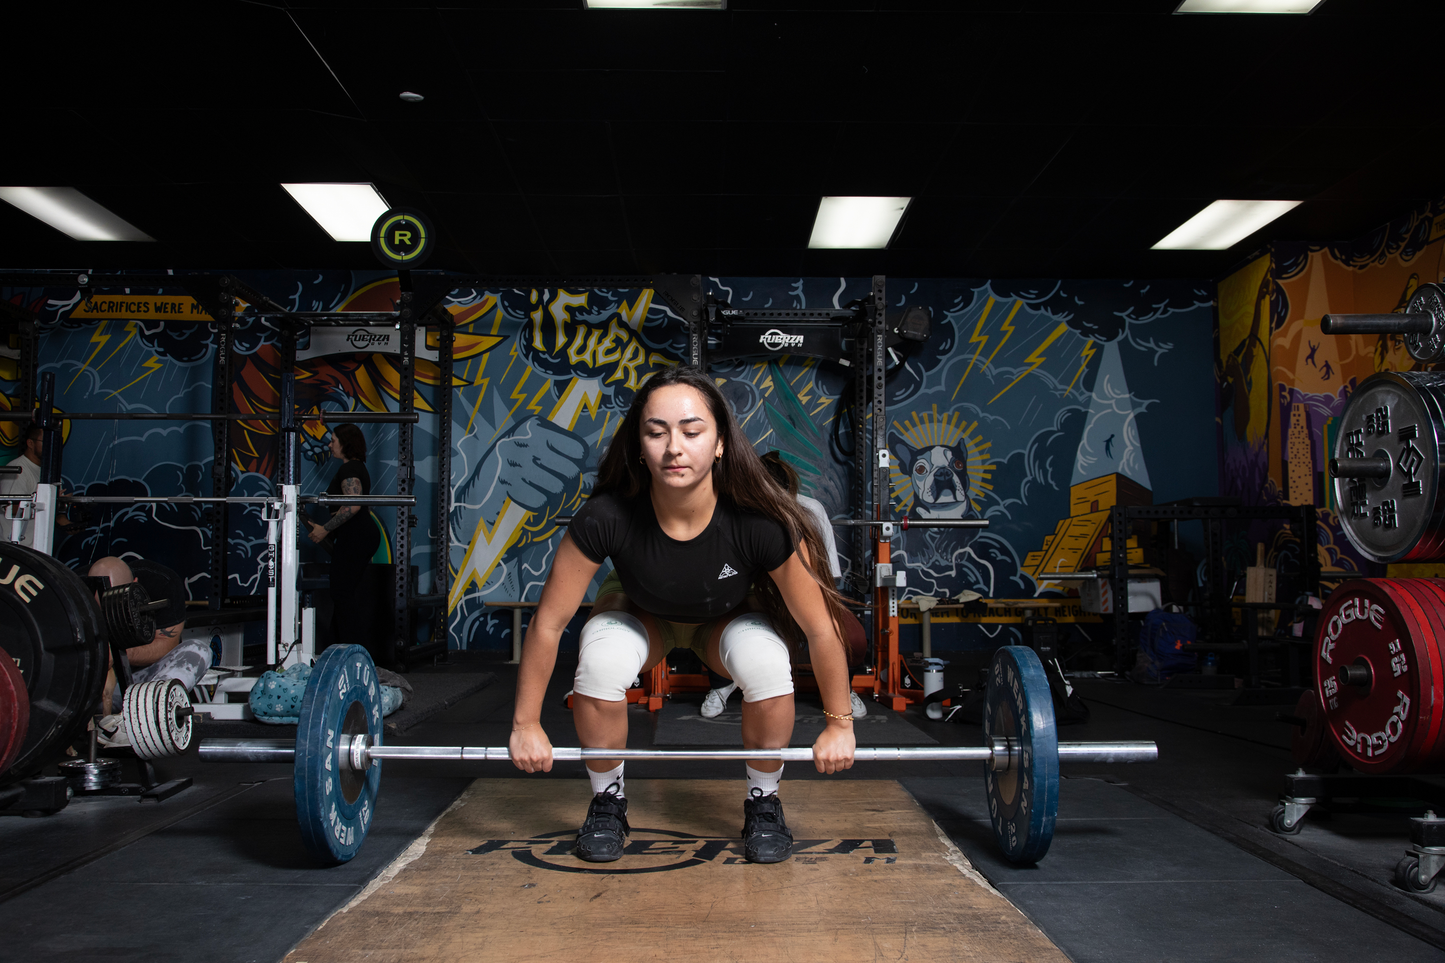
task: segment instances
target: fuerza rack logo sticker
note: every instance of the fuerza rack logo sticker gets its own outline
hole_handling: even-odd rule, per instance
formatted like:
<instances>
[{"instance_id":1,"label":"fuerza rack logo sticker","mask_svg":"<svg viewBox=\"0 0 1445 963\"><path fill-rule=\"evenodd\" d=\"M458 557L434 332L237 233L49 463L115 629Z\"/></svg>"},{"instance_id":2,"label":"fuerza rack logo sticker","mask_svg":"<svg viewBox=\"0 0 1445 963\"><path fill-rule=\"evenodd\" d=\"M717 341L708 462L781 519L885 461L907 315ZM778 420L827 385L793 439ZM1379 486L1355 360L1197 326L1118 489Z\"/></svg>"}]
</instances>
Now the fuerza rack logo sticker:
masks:
<instances>
[{"instance_id":1,"label":"fuerza rack logo sticker","mask_svg":"<svg viewBox=\"0 0 1445 963\"><path fill-rule=\"evenodd\" d=\"M719 576L718 575L719 580L727 578L739 574L736 570L732 569L731 566L725 563L725 564Z\"/></svg>"}]
</instances>

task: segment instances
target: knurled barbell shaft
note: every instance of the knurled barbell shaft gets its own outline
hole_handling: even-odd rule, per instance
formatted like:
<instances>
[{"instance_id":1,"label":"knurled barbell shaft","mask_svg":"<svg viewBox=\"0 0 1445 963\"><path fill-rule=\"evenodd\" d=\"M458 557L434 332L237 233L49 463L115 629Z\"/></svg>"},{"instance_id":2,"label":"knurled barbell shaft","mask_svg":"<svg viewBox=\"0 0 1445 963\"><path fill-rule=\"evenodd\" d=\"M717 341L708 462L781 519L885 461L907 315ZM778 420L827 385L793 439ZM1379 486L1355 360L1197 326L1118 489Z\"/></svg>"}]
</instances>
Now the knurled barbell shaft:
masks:
<instances>
[{"instance_id":1,"label":"knurled barbell shaft","mask_svg":"<svg viewBox=\"0 0 1445 963\"><path fill-rule=\"evenodd\" d=\"M1386 457L1368 457L1364 458L1334 458L1329 461L1330 476L1344 478L1388 478L1392 470L1391 458Z\"/></svg>"},{"instance_id":2,"label":"knurled barbell shaft","mask_svg":"<svg viewBox=\"0 0 1445 963\"><path fill-rule=\"evenodd\" d=\"M809 747L752 750L740 749L706 750L602 749L554 747L554 761L581 761L597 759L673 761L690 760L772 760L812 762L813 750ZM201 741L198 751L202 760L213 762L263 762L286 763L294 761L294 742L287 740L210 739ZM1060 763L1125 763L1157 761L1157 744L1147 741L1059 743L1058 752ZM508 747L418 746L371 746L366 749L372 759L447 761L510 761ZM995 750L985 747L934 747L878 748L867 747L855 749L854 761L975 761L992 763Z\"/></svg>"},{"instance_id":3,"label":"knurled barbell shaft","mask_svg":"<svg viewBox=\"0 0 1445 963\"><path fill-rule=\"evenodd\" d=\"M1435 316L1425 313L1389 313L1385 314L1325 314L1321 320L1321 332L1327 334L1428 334L1434 329Z\"/></svg>"}]
</instances>

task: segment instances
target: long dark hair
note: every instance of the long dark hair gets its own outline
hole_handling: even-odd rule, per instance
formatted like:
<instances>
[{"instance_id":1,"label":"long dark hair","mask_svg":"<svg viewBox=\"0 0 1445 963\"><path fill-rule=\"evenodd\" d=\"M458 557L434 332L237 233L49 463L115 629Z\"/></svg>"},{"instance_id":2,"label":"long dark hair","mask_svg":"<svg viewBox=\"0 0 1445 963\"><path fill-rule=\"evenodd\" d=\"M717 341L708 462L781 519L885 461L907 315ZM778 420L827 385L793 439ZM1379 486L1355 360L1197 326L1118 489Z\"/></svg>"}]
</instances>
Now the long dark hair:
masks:
<instances>
[{"instance_id":1,"label":"long dark hair","mask_svg":"<svg viewBox=\"0 0 1445 963\"><path fill-rule=\"evenodd\" d=\"M365 438L362 432L354 423L342 423L334 426L331 431L339 440L344 459L366 461L367 449Z\"/></svg>"},{"instance_id":2,"label":"long dark hair","mask_svg":"<svg viewBox=\"0 0 1445 963\"><path fill-rule=\"evenodd\" d=\"M679 385L694 388L702 395L715 421L724 449L722 458L714 460L711 471L715 493L741 509L773 519L791 533L792 543L804 542L808 551L805 565L823 593L840 645L844 645L845 610L842 597L832 585L826 548L802 507L776 483L733 416L730 406L711 378L694 368L681 366L664 369L650 377L636 393L600 464L594 495L611 492L632 499L650 491L651 474L642 460L641 432L643 411L651 393L660 388ZM786 641L800 654L807 641L772 578L758 578L752 585L764 612Z\"/></svg>"}]
</instances>

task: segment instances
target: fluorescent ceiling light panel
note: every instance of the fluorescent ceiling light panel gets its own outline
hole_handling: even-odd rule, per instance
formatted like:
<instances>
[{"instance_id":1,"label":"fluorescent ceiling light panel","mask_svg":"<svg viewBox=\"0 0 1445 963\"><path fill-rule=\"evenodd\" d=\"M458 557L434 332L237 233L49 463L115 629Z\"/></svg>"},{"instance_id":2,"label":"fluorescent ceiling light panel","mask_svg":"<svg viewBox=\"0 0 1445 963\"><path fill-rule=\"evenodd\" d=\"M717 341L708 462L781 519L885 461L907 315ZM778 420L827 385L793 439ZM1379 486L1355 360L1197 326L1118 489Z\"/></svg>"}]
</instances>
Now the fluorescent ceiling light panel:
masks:
<instances>
[{"instance_id":1,"label":"fluorescent ceiling light panel","mask_svg":"<svg viewBox=\"0 0 1445 963\"><path fill-rule=\"evenodd\" d=\"M371 183L282 183L282 187L303 207L334 240L345 242L370 242L372 228L378 218L390 207Z\"/></svg>"},{"instance_id":2,"label":"fluorescent ceiling light panel","mask_svg":"<svg viewBox=\"0 0 1445 963\"><path fill-rule=\"evenodd\" d=\"M1227 249L1299 205L1301 201L1279 200L1217 200L1176 229L1151 248L1155 250L1222 250Z\"/></svg>"},{"instance_id":3,"label":"fluorescent ceiling light panel","mask_svg":"<svg viewBox=\"0 0 1445 963\"><path fill-rule=\"evenodd\" d=\"M1233 14L1309 14L1324 0L1184 0L1175 10L1175 14L1208 13Z\"/></svg>"},{"instance_id":4,"label":"fluorescent ceiling light panel","mask_svg":"<svg viewBox=\"0 0 1445 963\"><path fill-rule=\"evenodd\" d=\"M92 241L127 241L154 242L152 238L103 206L71 187L42 187L0 186L0 198L23 211L77 240Z\"/></svg>"},{"instance_id":5,"label":"fluorescent ceiling light panel","mask_svg":"<svg viewBox=\"0 0 1445 963\"><path fill-rule=\"evenodd\" d=\"M814 249L879 249L886 248L911 200L909 197L845 196L825 196L821 200L808 247Z\"/></svg>"},{"instance_id":6,"label":"fluorescent ceiling light panel","mask_svg":"<svg viewBox=\"0 0 1445 963\"><path fill-rule=\"evenodd\" d=\"M587 9L709 9L720 10L726 8L726 0L585 0Z\"/></svg>"}]
</instances>

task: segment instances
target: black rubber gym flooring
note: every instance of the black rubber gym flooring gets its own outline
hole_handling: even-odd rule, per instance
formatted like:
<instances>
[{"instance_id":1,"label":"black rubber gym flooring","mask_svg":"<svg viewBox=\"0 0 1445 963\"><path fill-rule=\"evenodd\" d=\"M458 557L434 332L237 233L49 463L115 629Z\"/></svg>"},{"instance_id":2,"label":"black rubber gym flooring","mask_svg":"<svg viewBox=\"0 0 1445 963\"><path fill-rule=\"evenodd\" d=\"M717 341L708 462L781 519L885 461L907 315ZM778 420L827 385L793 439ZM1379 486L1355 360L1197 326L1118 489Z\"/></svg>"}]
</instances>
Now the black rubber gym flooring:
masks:
<instances>
[{"instance_id":1,"label":"black rubber gym flooring","mask_svg":"<svg viewBox=\"0 0 1445 963\"><path fill-rule=\"evenodd\" d=\"M1051 852L1035 869L1001 863L983 815L985 801L977 763L861 764L843 778L896 778L987 877L1075 961L1193 960L1404 961L1445 959L1445 888L1428 895L1407 894L1391 885L1390 872L1407 845L1408 804L1381 814L1311 814L1299 836L1277 837L1265 827L1290 761L1287 728L1273 719L1280 707L1231 705L1232 693L1161 690L1093 679L1080 686L1094 713L1088 723L1061 728L1061 740L1156 739L1161 762L1135 767L1070 767L1061 790L1059 820ZM400 855L476 776L508 776L506 764L387 764L373 828L358 858L339 868L315 869L301 847L294 820L289 767L203 764L192 753L160 764L161 776L193 775L196 786L158 805L125 798L78 798L54 817L0 819L0 961L276 961ZM488 685L391 739L399 743L504 745L510 728L513 667L466 661L453 669L417 670L409 677L420 690L431 674L496 673ZM630 763L629 778L735 778L734 763ZM576 744L569 714L561 704L570 667L559 664L544 718L555 744ZM931 722L911 711L908 720L943 744L977 745L977 727ZM651 746L654 719L634 708L631 745ZM580 778L580 764L570 764L530 781ZM789 765L787 779L824 779L803 766Z\"/></svg>"}]
</instances>

